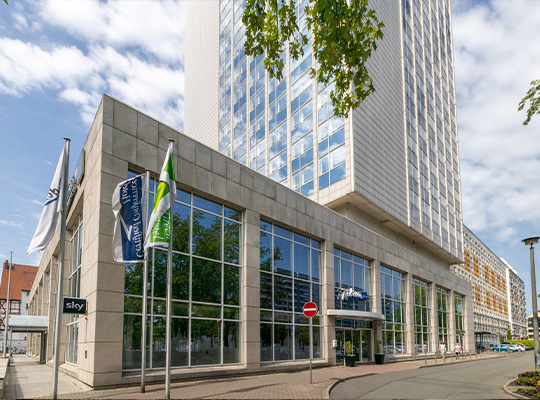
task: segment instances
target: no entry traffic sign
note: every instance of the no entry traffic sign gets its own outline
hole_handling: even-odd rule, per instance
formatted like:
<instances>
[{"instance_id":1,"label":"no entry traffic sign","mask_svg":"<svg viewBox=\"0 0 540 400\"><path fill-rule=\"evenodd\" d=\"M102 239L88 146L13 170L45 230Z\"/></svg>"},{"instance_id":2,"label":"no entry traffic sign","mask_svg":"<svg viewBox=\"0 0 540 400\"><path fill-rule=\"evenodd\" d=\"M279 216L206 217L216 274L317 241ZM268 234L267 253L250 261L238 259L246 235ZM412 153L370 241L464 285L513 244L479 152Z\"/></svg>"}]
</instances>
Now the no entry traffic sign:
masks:
<instances>
[{"instance_id":1,"label":"no entry traffic sign","mask_svg":"<svg viewBox=\"0 0 540 400\"><path fill-rule=\"evenodd\" d=\"M311 318L316 315L317 311L318 311L317 306L314 302L307 302L303 307L303 312L306 317Z\"/></svg>"}]
</instances>

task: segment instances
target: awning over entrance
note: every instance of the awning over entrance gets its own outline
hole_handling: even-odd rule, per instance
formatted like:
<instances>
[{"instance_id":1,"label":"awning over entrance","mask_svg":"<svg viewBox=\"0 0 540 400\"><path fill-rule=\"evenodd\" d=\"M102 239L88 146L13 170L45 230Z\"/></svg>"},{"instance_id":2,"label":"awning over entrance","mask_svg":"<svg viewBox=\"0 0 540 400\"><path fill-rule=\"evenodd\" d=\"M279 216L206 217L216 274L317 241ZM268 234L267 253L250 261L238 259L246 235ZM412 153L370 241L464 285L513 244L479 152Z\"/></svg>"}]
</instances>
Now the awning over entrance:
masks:
<instances>
[{"instance_id":1,"label":"awning over entrance","mask_svg":"<svg viewBox=\"0 0 540 400\"><path fill-rule=\"evenodd\" d=\"M8 330L15 332L47 332L48 328L48 316L40 316L18 315L10 315L9 318Z\"/></svg>"},{"instance_id":2,"label":"awning over entrance","mask_svg":"<svg viewBox=\"0 0 540 400\"><path fill-rule=\"evenodd\" d=\"M383 314L364 311L350 310L332 309L327 310L327 315L331 316L335 316L349 318L359 318L369 320L384 320L385 318Z\"/></svg>"}]
</instances>

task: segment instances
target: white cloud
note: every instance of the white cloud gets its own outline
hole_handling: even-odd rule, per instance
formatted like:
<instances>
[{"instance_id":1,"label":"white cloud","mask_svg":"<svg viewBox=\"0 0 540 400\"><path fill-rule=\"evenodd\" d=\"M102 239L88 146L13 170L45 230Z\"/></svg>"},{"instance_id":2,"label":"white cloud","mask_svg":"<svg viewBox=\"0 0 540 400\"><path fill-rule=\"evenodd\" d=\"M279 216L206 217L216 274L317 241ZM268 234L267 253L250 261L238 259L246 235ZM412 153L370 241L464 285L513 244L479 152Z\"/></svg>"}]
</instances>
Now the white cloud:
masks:
<instances>
[{"instance_id":1,"label":"white cloud","mask_svg":"<svg viewBox=\"0 0 540 400\"><path fill-rule=\"evenodd\" d=\"M11 227L22 227L24 223L13 221L0 220L0 225L3 225Z\"/></svg>"},{"instance_id":2,"label":"white cloud","mask_svg":"<svg viewBox=\"0 0 540 400\"><path fill-rule=\"evenodd\" d=\"M183 56L184 7L182 2L170 1L102 2L95 0L83 0L75 2L32 1L24 8L20 4L13 16L13 26L39 26L39 36L33 43L0 36L0 93L21 96L37 90L51 89L57 92L61 100L75 104L78 108L82 118L88 125L92 122L102 95L107 93L172 125L182 129L183 122L183 89L184 85ZM67 32L77 45L69 45L52 34L56 30Z\"/></svg>"},{"instance_id":3,"label":"white cloud","mask_svg":"<svg viewBox=\"0 0 540 400\"><path fill-rule=\"evenodd\" d=\"M47 160L43 160L47 165L52 166L52 163L51 162Z\"/></svg>"},{"instance_id":4,"label":"white cloud","mask_svg":"<svg viewBox=\"0 0 540 400\"><path fill-rule=\"evenodd\" d=\"M524 222L540 227L540 209L537 205L540 199L540 142L537 138L540 118L535 118L527 128L522 125L526 113L517 111L519 101L525 94L532 79L540 79L540 48L537 44L540 33L540 2L513 0L511 7L508 2L495 1L488 4L462 0L453 2L453 25L455 57L456 89L458 96L458 114L464 222L473 230L497 232L495 238L500 242L514 240L518 234L517 225Z\"/></svg>"}]
</instances>

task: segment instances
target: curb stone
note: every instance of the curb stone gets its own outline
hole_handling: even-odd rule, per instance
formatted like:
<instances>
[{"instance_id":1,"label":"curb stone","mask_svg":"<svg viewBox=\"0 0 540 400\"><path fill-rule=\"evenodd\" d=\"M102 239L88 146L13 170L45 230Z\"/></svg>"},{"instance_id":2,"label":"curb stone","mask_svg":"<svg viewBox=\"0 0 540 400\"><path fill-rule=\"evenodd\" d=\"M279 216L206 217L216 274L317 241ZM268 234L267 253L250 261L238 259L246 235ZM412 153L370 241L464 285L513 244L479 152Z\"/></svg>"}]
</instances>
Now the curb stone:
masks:
<instances>
[{"instance_id":1,"label":"curb stone","mask_svg":"<svg viewBox=\"0 0 540 400\"><path fill-rule=\"evenodd\" d=\"M365 377L374 375L378 375L378 373L365 373L365 374L343 378L338 378L336 379L327 386L325 390L325 399L330 399L330 394L332 390L337 384L353 379Z\"/></svg>"},{"instance_id":2,"label":"curb stone","mask_svg":"<svg viewBox=\"0 0 540 400\"><path fill-rule=\"evenodd\" d=\"M503 386L503 389L506 393L519 399L531 399L531 398L517 393L512 391L508 389L508 386L518 379L516 377L508 382Z\"/></svg>"}]
</instances>

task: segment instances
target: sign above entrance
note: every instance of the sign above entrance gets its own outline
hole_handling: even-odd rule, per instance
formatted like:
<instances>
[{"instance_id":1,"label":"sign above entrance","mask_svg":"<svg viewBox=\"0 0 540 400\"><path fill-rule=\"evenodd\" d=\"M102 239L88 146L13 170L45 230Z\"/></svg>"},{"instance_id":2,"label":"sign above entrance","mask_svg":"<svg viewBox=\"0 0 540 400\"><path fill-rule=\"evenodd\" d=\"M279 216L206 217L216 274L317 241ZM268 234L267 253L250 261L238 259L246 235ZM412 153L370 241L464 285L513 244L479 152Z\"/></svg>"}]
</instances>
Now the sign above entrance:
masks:
<instances>
[{"instance_id":1,"label":"sign above entrance","mask_svg":"<svg viewBox=\"0 0 540 400\"><path fill-rule=\"evenodd\" d=\"M63 313L70 314L86 314L86 299L74 298L64 297L63 300Z\"/></svg>"},{"instance_id":2,"label":"sign above entrance","mask_svg":"<svg viewBox=\"0 0 540 400\"><path fill-rule=\"evenodd\" d=\"M341 289L341 291L339 295L341 300L344 301L350 299L364 300L368 300L368 296L366 292L361 292L355 291L351 288L347 289Z\"/></svg>"},{"instance_id":3,"label":"sign above entrance","mask_svg":"<svg viewBox=\"0 0 540 400\"><path fill-rule=\"evenodd\" d=\"M318 308L317 310L317 305L313 302L307 302L303 307L303 312L306 317L311 318L317 314Z\"/></svg>"}]
</instances>

